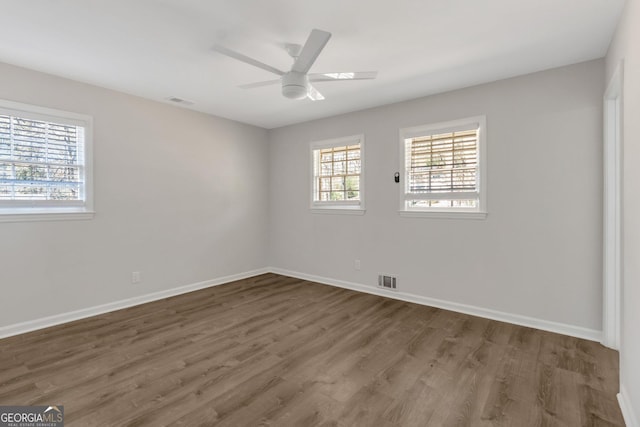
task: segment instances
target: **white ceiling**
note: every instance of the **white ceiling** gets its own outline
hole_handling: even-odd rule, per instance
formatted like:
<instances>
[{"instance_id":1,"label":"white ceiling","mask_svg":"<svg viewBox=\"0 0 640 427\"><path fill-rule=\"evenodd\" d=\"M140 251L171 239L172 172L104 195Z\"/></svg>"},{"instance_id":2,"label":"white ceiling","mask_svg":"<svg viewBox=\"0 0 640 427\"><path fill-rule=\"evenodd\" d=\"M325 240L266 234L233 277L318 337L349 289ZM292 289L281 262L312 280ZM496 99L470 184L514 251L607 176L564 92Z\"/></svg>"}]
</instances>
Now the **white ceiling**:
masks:
<instances>
[{"instance_id":1,"label":"white ceiling","mask_svg":"<svg viewBox=\"0 0 640 427\"><path fill-rule=\"evenodd\" d=\"M178 97L194 102L189 108L267 128L272 128L404 100L601 57L605 55L625 0L326 0L320 1L272 0L3 0L0 16L0 62L9 63L165 102L167 97ZM211 48L217 42L276 67L288 71L292 61L283 48L284 43L304 43L312 27L328 31L334 34L310 72L378 70L378 80L370 81L315 83L327 100L315 102L308 100L296 101L282 97L278 85L243 90L236 86L275 78L272 74L216 53Z\"/></svg>"}]
</instances>

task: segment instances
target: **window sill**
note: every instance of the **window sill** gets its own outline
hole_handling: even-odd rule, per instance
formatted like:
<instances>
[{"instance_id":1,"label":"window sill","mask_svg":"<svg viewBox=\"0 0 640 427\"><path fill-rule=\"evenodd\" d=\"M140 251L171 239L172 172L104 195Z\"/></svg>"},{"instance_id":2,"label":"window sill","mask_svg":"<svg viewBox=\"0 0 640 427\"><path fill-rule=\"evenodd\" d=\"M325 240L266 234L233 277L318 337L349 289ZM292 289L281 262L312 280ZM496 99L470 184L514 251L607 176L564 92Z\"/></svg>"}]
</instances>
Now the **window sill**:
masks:
<instances>
[{"instance_id":1,"label":"window sill","mask_svg":"<svg viewBox=\"0 0 640 427\"><path fill-rule=\"evenodd\" d=\"M314 207L310 208L311 213L318 214L323 214L346 215L364 215L366 211L365 209L359 207L347 207L343 206L337 207L334 206L330 207Z\"/></svg>"},{"instance_id":2,"label":"window sill","mask_svg":"<svg viewBox=\"0 0 640 427\"><path fill-rule=\"evenodd\" d=\"M446 219L467 219L482 220L486 219L488 212L475 212L453 211L414 211L400 210L399 212L400 216L405 217L423 218Z\"/></svg>"},{"instance_id":3,"label":"window sill","mask_svg":"<svg viewBox=\"0 0 640 427\"><path fill-rule=\"evenodd\" d=\"M35 210L19 209L0 209L0 222L22 222L45 221L74 220L88 220L93 219L95 212L82 210L55 210L39 209Z\"/></svg>"}]
</instances>

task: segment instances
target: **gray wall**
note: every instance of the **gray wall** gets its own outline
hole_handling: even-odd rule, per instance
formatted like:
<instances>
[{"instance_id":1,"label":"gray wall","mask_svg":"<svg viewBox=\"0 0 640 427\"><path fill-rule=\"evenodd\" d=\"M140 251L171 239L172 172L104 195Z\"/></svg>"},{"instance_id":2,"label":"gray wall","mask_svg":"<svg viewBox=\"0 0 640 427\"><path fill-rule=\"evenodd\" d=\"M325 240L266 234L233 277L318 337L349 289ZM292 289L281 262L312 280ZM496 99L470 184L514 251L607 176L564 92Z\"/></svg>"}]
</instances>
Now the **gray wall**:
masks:
<instances>
[{"instance_id":1,"label":"gray wall","mask_svg":"<svg viewBox=\"0 0 640 427\"><path fill-rule=\"evenodd\" d=\"M374 287L379 273L396 274L402 292L601 331L602 219L602 97L604 85L604 60L598 60L359 112L347 114L270 131L270 266L286 270ZM488 152L488 216L486 220L461 220L399 217L399 205L399 185L393 182L393 173L399 169L398 129L483 114L487 116ZM366 148L366 214L362 216L316 214L309 212L309 141L364 133ZM353 260L360 258L362 269L356 272Z\"/></svg>"},{"instance_id":2,"label":"gray wall","mask_svg":"<svg viewBox=\"0 0 640 427\"><path fill-rule=\"evenodd\" d=\"M640 2L628 0L620 23L606 59L608 82L620 60L624 60L623 105L623 179L623 270L622 309L623 313L620 360L621 391L632 412L635 407L635 421L640 423L640 335L639 328L640 322L640 239L640 171L637 164L640 160L640 76Z\"/></svg>"},{"instance_id":3,"label":"gray wall","mask_svg":"<svg viewBox=\"0 0 640 427\"><path fill-rule=\"evenodd\" d=\"M7 65L0 64L0 98L92 115L94 120L94 159L95 219L87 221L0 223L0 326L36 319L261 268L266 265L267 213L268 148L266 130ZM131 271L142 271L143 283L131 285Z\"/></svg>"}]
</instances>

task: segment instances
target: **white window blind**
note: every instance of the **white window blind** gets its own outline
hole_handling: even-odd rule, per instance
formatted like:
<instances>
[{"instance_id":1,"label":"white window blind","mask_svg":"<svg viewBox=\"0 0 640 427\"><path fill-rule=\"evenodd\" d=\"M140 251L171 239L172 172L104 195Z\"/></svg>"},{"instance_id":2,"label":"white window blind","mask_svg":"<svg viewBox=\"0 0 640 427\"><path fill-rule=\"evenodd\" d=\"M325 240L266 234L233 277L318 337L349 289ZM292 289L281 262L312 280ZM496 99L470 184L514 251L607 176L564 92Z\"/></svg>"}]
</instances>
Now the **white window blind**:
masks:
<instances>
[{"instance_id":1,"label":"white window blind","mask_svg":"<svg viewBox=\"0 0 640 427\"><path fill-rule=\"evenodd\" d=\"M402 132L402 138L404 162L404 173L403 210L416 210L435 211L439 210L462 211L479 211L482 197L481 166L481 137L483 120L476 118L467 122L461 121L442 123L421 128L413 128Z\"/></svg>"},{"instance_id":2,"label":"white window blind","mask_svg":"<svg viewBox=\"0 0 640 427\"><path fill-rule=\"evenodd\" d=\"M18 214L64 212L85 212L91 207L88 203L87 169L86 154L89 117L6 101L0 101L0 215L4 214L13 215ZM68 118L62 114L69 114Z\"/></svg>"}]
</instances>

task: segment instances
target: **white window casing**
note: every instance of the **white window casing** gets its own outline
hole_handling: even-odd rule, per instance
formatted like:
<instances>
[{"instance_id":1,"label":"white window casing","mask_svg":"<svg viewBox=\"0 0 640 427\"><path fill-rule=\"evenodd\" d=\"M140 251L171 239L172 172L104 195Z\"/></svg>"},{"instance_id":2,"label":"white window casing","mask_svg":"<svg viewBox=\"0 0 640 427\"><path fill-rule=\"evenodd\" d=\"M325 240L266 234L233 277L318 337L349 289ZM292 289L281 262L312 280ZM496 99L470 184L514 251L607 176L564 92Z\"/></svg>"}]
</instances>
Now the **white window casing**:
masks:
<instances>
[{"instance_id":1,"label":"white window casing","mask_svg":"<svg viewBox=\"0 0 640 427\"><path fill-rule=\"evenodd\" d=\"M360 214L364 214L364 135L355 135L327 140L310 142L310 190L311 194L310 201L310 208L313 213Z\"/></svg>"},{"instance_id":2,"label":"white window casing","mask_svg":"<svg viewBox=\"0 0 640 427\"><path fill-rule=\"evenodd\" d=\"M0 100L0 222L72 219L89 219L93 217L92 153L92 120L90 116L8 101Z\"/></svg>"},{"instance_id":3,"label":"white window casing","mask_svg":"<svg viewBox=\"0 0 640 427\"><path fill-rule=\"evenodd\" d=\"M400 215L423 217L485 219L487 214L486 201L486 116L476 116L468 118L400 129Z\"/></svg>"}]
</instances>

